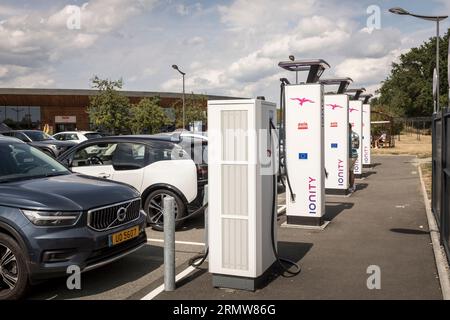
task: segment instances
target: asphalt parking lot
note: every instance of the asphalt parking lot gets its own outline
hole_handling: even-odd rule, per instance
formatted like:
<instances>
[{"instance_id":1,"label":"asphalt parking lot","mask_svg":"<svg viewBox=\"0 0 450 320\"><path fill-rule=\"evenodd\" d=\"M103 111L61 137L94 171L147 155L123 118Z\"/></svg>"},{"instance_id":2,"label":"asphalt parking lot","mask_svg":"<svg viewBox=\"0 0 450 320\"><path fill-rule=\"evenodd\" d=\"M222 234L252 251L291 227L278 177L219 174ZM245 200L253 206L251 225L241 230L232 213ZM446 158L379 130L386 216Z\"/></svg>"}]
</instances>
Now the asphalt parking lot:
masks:
<instances>
[{"instance_id":1,"label":"asphalt parking lot","mask_svg":"<svg viewBox=\"0 0 450 320\"><path fill-rule=\"evenodd\" d=\"M287 278L274 272L271 283L257 292L244 292L212 288L206 264L178 283L178 289L173 292L166 292L156 295L154 299L442 299L428 228L424 204L420 192L420 181L412 157L393 156L389 157L374 157L375 165L366 171L365 179L358 181L358 190L350 197L327 197L327 217L331 222L324 231L286 228L280 227L278 231L279 248L280 254L298 262L303 270L297 277ZM66 288L65 279L58 279L46 282L34 287L29 295L29 299L141 299L163 283L163 233L147 229L149 241L144 248L111 265L83 274L82 279L82 289L70 291ZM185 228L177 233L176 259L177 273L186 269L188 260L203 250L204 234L203 217L199 216L188 223ZM378 265L382 273L381 290L368 290L367 285L367 266ZM279 205L283 204L285 194L280 194Z\"/></svg>"}]
</instances>

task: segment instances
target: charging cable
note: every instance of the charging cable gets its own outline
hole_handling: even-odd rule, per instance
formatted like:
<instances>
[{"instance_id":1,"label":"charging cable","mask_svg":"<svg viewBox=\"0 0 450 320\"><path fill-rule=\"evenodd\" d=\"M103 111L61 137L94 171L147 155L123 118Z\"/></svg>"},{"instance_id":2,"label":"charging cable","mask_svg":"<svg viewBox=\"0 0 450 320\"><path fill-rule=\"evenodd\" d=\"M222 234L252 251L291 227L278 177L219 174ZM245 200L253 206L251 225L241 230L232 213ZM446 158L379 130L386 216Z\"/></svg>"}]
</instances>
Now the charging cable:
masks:
<instances>
[{"instance_id":1,"label":"charging cable","mask_svg":"<svg viewBox=\"0 0 450 320\"><path fill-rule=\"evenodd\" d=\"M292 276L298 275L302 271L299 265L293 261L279 256L276 248L275 233L274 231L275 227L275 221L277 220L276 199L276 194L277 176L275 172L272 176L272 180L274 191L273 189L272 208L271 233L272 241L272 249L275 256L279 265L284 271ZM271 119L269 121L270 128L269 129L269 133L272 146L274 146L272 134L272 130L277 130L273 123ZM288 264L295 267L296 271L291 271L290 268L286 267L285 264ZM273 162L273 152L271 156Z\"/></svg>"}]
</instances>

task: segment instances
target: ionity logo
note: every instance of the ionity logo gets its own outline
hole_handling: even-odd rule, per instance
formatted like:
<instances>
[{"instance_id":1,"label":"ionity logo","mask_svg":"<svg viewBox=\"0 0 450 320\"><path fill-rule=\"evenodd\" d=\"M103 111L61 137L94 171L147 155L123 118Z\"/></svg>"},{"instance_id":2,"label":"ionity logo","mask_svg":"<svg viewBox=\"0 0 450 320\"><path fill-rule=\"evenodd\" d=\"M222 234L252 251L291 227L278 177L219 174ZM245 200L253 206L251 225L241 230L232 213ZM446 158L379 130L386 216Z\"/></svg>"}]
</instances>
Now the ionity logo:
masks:
<instances>
[{"instance_id":1,"label":"ionity logo","mask_svg":"<svg viewBox=\"0 0 450 320\"><path fill-rule=\"evenodd\" d=\"M338 127L338 122L331 122L330 125L330 127Z\"/></svg>"},{"instance_id":2,"label":"ionity logo","mask_svg":"<svg viewBox=\"0 0 450 320\"><path fill-rule=\"evenodd\" d=\"M360 110L353 108L349 108L349 112L358 111Z\"/></svg>"},{"instance_id":3,"label":"ionity logo","mask_svg":"<svg viewBox=\"0 0 450 320\"><path fill-rule=\"evenodd\" d=\"M311 177L309 177L308 182L309 194L308 197L309 202L308 207L310 215L311 214L316 214L317 204L317 181L315 178Z\"/></svg>"},{"instance_id":4,"label":"ionity logo","mask_svg":"<svg viewBox=\"0 0 450 320\"><path fill-rule=\"evenodd\" d=\"M305 102L306 103L315 103L315 102L307 98L291 98L291 100L297 101L299 104L299 106L303 106Z\"/></svg>"},{"instance_id":5,"label":"ionity logo","mask_svg":"<svg viewBox=\"0 0 450 320\"><path fill-rule=\"evenodd\" d=\"M307 130L308 128L308 123L306 122L301 122L303 123L298 123L298 130Z\"/></svg>"}]
</instances>

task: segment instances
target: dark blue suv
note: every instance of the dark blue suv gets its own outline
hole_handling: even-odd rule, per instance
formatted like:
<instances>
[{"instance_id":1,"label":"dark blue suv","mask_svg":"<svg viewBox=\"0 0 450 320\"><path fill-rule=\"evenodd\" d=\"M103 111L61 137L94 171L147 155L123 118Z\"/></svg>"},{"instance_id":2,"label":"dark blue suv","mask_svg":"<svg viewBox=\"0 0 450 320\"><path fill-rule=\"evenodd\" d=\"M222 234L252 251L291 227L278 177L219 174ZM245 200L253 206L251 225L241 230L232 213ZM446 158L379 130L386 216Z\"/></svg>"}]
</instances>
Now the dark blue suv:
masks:
<instances>
[{"instance_id":1,"label":"dark blue suv","mask_svg":"<svg viewBox=\"0 0 450 320\"><path fill-rule=\"evenodd\" d=\"M38 150L14 138L0 137L0 299L16 299L23 296L30 284L47 279L66 275L69 266L77 266L82 271L87 271L114 261L138 249L146 243L147 237L145 232L146 214L141 208L140 193L127 185L72 173L57 161Z\"/></svg>"}]
</instances>

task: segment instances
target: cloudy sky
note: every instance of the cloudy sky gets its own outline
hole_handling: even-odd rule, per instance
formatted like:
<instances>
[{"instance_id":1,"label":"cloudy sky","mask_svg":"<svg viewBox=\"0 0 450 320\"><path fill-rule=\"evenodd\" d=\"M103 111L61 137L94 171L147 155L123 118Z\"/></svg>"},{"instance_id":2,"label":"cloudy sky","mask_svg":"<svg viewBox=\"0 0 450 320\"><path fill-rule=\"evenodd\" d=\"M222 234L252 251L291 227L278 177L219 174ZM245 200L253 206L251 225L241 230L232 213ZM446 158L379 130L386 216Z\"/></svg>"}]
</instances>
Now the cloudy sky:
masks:
<instances>
[{"instance_id":1,"label":"cloudy sky","mask_svg":"<svg viewBox=\"0 0 450 320\"><path fill-rule=\"evenodd\" d=\"M187 92L229 95L243 97L265 96L270 100L278 101L279 77L295 78L295 74L288 74L276 65L293 53L298 58L323 58L332 66L323 77L350 76L355 80L355 86L364 86L373 92L388 73L392 62L402 52L421 43L435 34L435 25L431 22L389 14L389 7L400 6L419 14L450 14L450 0L413 1L399 0L372 0L368 1L334 0L206 0L92 0L88 1L42 0L2 0L0 4L0 87L49 88L89 88L92 75L114 79L122 77L127 90L169 91L181 91L181 81L178 73L169 66L176 63L187 73L186 88ZM380 29L369 30L367 8L372 5L380 7ZM441 29L444 33L450 25L444 22ZM73 6L77 6L81 14L79 19Z\"/></svg>"}]
</instances>

